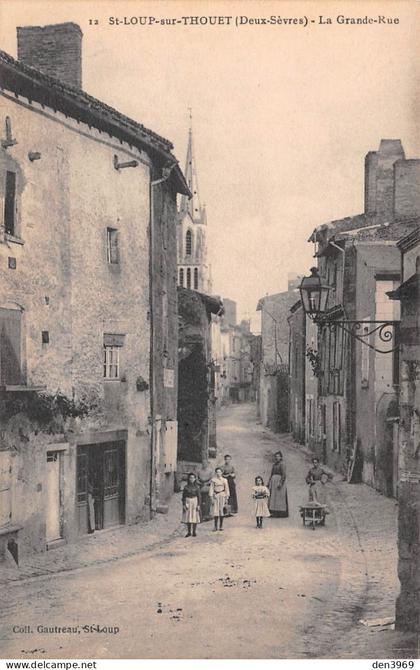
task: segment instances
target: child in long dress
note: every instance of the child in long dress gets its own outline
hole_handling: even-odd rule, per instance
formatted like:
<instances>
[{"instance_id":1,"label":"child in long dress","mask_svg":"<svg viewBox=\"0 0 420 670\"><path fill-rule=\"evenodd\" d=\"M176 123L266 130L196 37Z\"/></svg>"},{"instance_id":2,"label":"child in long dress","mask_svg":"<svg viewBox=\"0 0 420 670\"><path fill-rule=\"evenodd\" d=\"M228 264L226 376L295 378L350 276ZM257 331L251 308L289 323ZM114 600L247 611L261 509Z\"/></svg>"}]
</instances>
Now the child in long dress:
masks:
<instances>
[{"instance_id":1,"label":"child in long dress","mask_svg":"<svg viewBox=\"0 0 420 670\"><path fill-rule=\"evenodd\" d=\"M252 489L252 496L255 501L255 512L257 525L256 528L262 528L263 518L271 517L268 506L268 500L270 496L269 490L264 484L263 478L260 476L255 477L255 485Z\"/></svg>"}]
</instances>

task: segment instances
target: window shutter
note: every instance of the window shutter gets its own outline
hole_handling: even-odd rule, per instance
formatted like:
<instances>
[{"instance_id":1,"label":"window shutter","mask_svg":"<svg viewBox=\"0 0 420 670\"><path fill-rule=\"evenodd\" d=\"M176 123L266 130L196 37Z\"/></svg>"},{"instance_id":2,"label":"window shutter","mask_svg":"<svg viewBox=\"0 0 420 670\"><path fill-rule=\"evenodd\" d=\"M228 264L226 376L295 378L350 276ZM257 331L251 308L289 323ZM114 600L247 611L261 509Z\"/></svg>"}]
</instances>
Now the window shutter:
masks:
<instances>
[{"instance_id":1,"label":"window shutter","mask_svg":"<svg viewBox=\"0 0 420 670\"><path fill-rule=\"evenodd\" d=\"M21 374L21 313L17 310L0 309L0 382L3 384L18 385L22 383Z\"/></svg>"},{"instance_id":2,"label":"window shutter","mask_svg":"<svg viewBox=\"0 0 420 670\"><path fill-rule=\"evenodd\" d=\"M15 234L15 205L16 183L16 173L7 170L6 175L6 184L4 208L4 213L5 229L6 233L13 235Z\"/></svg>"},{"instance_id":3,"label":"window shutter","mask_svg":"<svg viewBox=\"0 0 420 670\"><path fill-rule=\"evenodd\" d=\"M112 231L111 240L111 254L112 262L115 263L119 263L119 234L117 230Z\"/></svg>"}]
</instances>

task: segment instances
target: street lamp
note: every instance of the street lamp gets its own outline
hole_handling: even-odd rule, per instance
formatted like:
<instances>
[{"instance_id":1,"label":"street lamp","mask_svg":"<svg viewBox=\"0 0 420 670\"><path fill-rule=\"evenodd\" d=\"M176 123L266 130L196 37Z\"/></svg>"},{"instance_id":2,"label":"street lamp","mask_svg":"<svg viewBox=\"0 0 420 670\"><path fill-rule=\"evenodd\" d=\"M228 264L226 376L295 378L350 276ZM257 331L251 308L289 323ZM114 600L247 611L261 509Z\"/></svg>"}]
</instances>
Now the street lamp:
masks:
<instances>
[{"instance_id":1,"label":"street lamp","mask_svg":"<svg viewBox=\"0 0 420 670\"><path fill-rule=\"evenodd\" d=\"M322 283L318 269L314 267L310 269L311 275L303 278L300 287L301 301L305 314L322 328L328 328L331 332L339 328L378 353L391 353L399 350L399 344L397 338L399 322L390 320L385 321L367 320L346 320L336 319L326 309L329 293L331 287ZM394 345L389 349L383 349L369 343L370 336L376 332L378 341Z\"/></svg>"},{"instance_id":2,"label":"street lamp","mask_svg":"<svg viewBox=\"0 0 420 670\"><path fill-rule=\"evenodd\" d=\"M322 284L318 269L319 268L313 267L310 269L311 275L307 277L303 277L300 287L300 292L303 308L305 312L311 319L316 320L326 311L326 306L330 287L326 284Z\"/></svg>"}]
</instances>

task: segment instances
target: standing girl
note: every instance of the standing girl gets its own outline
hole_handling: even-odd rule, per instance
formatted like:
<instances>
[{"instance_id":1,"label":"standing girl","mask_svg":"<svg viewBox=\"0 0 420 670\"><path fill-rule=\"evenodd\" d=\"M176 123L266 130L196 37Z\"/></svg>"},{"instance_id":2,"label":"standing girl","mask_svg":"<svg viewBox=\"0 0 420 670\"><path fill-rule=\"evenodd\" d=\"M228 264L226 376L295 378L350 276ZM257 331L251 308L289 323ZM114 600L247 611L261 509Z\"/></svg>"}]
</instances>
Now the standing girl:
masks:
<instances>
[{"instance_id":1,"label":"standing girl","mask_svg":"<svg viewBox=\"0 0 420 670\"><path fill-rule=\"evenodd\" d=\"M214 531L218 531L218 521L219 523L219 530L223 532L223 519L225 515L224 509L230 494L227 480L222 475L222 469L218 466L215 470L215 474L210 483L210 489L209 494L212 501L214 522Z\"/></svg>"},{"instance_id":2,"label":"standing girl","mask_svg":"<svg viewBox=\"0 0 420 670\"><path fill-rule=\"evenodd\" d=\"M200 487L196 480L196 475L193 473L189 473L187 483L183 489L182 498L183 507L182 522L187 525L187 533L185 537L190 537L191 535L196 538L196 528L198 523L200 523L200 514L201 496Z\"/></svg>"},{"instance_id":3,"label":"standing girl","mask_svg":"<svg viewBox=\"0 0 420 670\"><path fill-rule=\"evenodd\" d=\"M257 528L262 528L263 518L270 517L270 513L268 507L268 500L270 496L270 493L268 489L264 484L264 482L261 476L257 476L255 479L255 485L252 489L252 496L255 500L255 511L257 526Z\"/></svg>"}]
</instances>

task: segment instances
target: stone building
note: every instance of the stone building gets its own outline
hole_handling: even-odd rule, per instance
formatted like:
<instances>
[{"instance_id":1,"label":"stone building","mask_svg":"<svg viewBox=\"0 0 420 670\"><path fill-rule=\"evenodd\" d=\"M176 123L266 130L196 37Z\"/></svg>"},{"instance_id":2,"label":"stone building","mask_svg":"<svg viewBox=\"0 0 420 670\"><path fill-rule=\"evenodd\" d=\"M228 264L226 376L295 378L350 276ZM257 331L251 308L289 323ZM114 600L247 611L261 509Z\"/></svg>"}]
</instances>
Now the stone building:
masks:
<instances>
[{"instance_id":1,"label":"stone building","mask_svg":"<svg viewBox=\"0 0 420 670\"><path fill-rule=\"evenodd\" d=\"M298 286L302 277L290 275L288 281L288 290L280 293L260 298L256 310L261 312L261 336L262 350L259 401L259 414L263 425L277 432L283 432L289 430L289 373L288 369L289 351L289 327L288 320L290 309L299 296Z\"/></svg>"},{"instance_id":2,"label":"stone building","mask_svg":"<svg viewBox=\"0 0 420 670\"><path fill-rule=\"evenodd\" d=\"M211 360L211 317L222 312L223 306L220 299L178 286L179 328L178 422L178 470L182 475L204 459L216 456L216 414L214 370Z\"/></svg>"},{"instance_id":3,"label":"stone building","mask_svg":"<svg viewBox=\"0 0 420 670\"><path fill-rule=\"evenodd\" d=\"M399 320L398 305L389 300L387 294L400 282L400 255L396 241L419 226L420 203L418 191L411 188L418 174L420 161L406 160L399 140L382 140L378 152L369 152L365 164L365 213L331 222L316 229L310 240L315 243L320 275L330 288L327 306L327 320L319 324L317 355L319 359L318 438L325 440L322 449L324 462L343 472L358 463L354 475L389 496L396 495L398 450L393 423L397 414L398 349L396 340L386 343L380 337L385 333L379 327L382 322ZM364 322L350 334L351 324L343 327L339 323L344 321Z\"/></svg>"},{"instance_id":4,"label":"stone building","mask_svg":"<svg viewBox=\"0 0 420 670\"><path fill-rule=\"evenodd\" d=\"M420 227L399 241L398 247L402 254L401 285L388 295L392 298L400 301L401 309L400 341L401 345L399 380L399 429L398 433L399 455L398 469L399 535L398 540L399 556L398 571L401 587L396 609L396 625L398 629L420 632L420 443L420 256Z\"/></svg>"},{"instance_id":5,"label":"stone building","mask_svg":"<svg viewBox=\"0 0 420 670\"><path fill-rule=\"evenodd\" d=\"M173 155L170 142L82 91L81 28L68 23L55 26L18 28L18 61L0 51L0 275L0 420L1 524L4 551L13 548L15 557L33 551L43 551L88 532L90 495L94 498L96 530L148 518L171 493L176 465L177 394L176 193L188 197L189 189Z\"/></svg>"},{"instance_id":6,"label":"stone building","mask_svg":"<svg viewBox=\"0 0 420 670\"><path fill-rule=\"evenodd\" d=\"M254 337L250 330L250 321L242 320L240 324L236 324L236 303L229 299L223 299L225 313L220 320L221 344L220 375L222 398L221 404L225 404L255 400L255 394L253 388L253 364L251 358L251 343Z\"/></svg>"}]
</instances>

